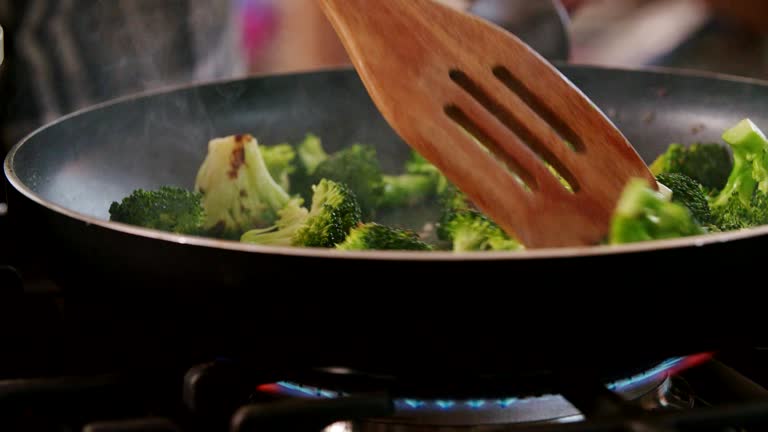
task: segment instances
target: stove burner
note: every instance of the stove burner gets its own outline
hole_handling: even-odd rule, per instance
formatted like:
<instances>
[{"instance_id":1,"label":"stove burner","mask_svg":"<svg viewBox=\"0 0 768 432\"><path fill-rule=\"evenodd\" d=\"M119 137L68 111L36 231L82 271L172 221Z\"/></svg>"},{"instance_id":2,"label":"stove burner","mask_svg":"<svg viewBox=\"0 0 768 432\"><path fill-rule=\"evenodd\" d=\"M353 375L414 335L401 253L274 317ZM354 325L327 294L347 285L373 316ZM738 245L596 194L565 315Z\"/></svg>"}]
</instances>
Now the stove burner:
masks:
<instances>
[{"instance_id":1,"label":"stove burner","mask_svg":"<svg viewBox=\"0 0 768 432\"><path fill-rule=\"evenodd\" d=\"M520 398L513 397L466 399L448 399L399 398L394 400L395 415L385 419L366 420L363 424L370 426L375 424L380 432L386 432L386 428L381 430L382 425L449 426L453 427L548 422L569 422L583 419L580 412L562 395L549 394L544 396ZM673 384L671 377L679 370L687 369L709 359L711 355L703 354L694 356L670 359L645 372L623 380L607 384L606 388L616 393L626 400L635 401L648 408L685 407L691 403L687 399L678 399L672 390ZM349 393L305 385L295 382L282 381L276 383L259 386L258 391L290 398L303 399L341 399L354 395ZM352 427L336 424L332 430Z\"/></svg>"}]
</instances>

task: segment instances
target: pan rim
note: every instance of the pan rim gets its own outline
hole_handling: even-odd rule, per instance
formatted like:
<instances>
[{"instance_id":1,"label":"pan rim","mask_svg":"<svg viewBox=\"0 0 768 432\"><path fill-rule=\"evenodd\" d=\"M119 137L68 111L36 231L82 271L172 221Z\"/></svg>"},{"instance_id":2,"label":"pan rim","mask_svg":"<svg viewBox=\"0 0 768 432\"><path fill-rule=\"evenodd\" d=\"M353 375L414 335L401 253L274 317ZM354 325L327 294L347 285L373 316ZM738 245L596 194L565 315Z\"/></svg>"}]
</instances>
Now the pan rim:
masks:
<instances>
[{"instance_id":1,"label":"pan rim","mask_svg":"<svg viewBox=\"0 0 768 432\"><path fill-rule=\"evenodd\" d=\"M768 225L735 231L621 245L609 245L532 249L514 252L473 252L433 251L429 252L409 251L343 251L327 249L253 245L235 241L175 234L111 221L89 216L46 200L32 190L15 174L14 165L15 156L30 140L41 132L73 117L130 101L201 86L211 86L261 78L297 76L355 71L349 66L332 66L308 71L253 75L244 78L240 78L193 82L161 88L120 97L73 112L38 128L29 134L12 147L4 161L4 173L10 185L18 192L31 201L49 210L84 224L143 238L190 246L250 253L305 258L386 261L417 261L421 262L444 261L518 261L623 255L655 251L689 248L725 243L768 235ZM764 86L768 86L768 81L719 73L678 68L656 67L631 68L563 62L552 62L559 68L649 73L701 78Z\"/></svg>"}]
</instances>

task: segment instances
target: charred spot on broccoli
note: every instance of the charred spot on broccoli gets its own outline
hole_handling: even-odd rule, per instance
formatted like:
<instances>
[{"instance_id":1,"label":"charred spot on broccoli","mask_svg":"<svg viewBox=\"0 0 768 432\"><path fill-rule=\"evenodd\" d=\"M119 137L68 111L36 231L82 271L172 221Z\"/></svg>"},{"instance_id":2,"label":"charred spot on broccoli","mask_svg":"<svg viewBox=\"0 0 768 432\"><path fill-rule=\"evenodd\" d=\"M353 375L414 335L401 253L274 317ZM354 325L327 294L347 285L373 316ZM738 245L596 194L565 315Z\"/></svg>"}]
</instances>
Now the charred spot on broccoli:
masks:
<instances>
[{"instance_id":1,"label":"charred spot on broccoli","mask_svg":"<svg viewBox=\"0 0 768 432\"><path fill-rule=\"evenodd\" d=\"M660 174L657 178L658 182L666 186L673 191L672 202L678 203L686 207L700 224L709 224L712 218L709 204L703 186L691 178L682 174L671 173L669 174Z\"/></svg>"},{"instance_id":2,"label":"charred spot on broccoli","mask_svg":"<svg viewBox=\"0 0 768 432\"><path fill-rule=\"evenodd\" d=\"M683 237L702 234L706 231L695 221L690 211L683 205L672 202L662 195L650 188L646 181L639 179L633 179L627 185L621 196L611 222L609 243L613 245Z\"/></svg>"},{"instance_id":3,"label":"charred spot on broccoli","mask_svg":"<svg viewBox=\"0 0 768 432\"><path fill-rule=\"evenodd\" d=\"M421 240L415 232L408 230L385 226L375 223L362 224L352 229L345 241L337 246L337 249L348 251L381 250L410 251L431 251L432 247Z\"/></svg>"},{"instance_id":4,"label":"charred spot on broccoli","mask_svg":"<svg viewBox=\"0 0 768 432\"><path fill-rule=\"evenodd\" d=\"M727 148L715 143L696 143L688 146L677 144L670 145L665 152L654 161L650 168L654 175L667 174L683 174L702 184L708 194L716 193L724 187L731 172L733 163Z\"/></svg>"},{"instance_id":5,"label":"charred spot on broccoli","mask_svg":"<svg viewBox=\"0 0 768 432\"><path fill-rule=\"evenodd\" d=\"M247 230L272 226L278 217L278 211L285 207L290 200L290 196L272 177L265 162L260 146L251 135L238 135L212 140L209 144L208 153L198 172L194 189L203 195L202 204L206 214L206 228L220 238L237 239Z\"/></svg>"},{"instance_id":6,"label":"charred spot on broccoli","mask_svg":"<svg viewBox=\"0 0 768 432\"><path fill-rule=\"evenodd\" d=\"M138 189L121 201L112 203L109 210L111 221L179 234L190 235L203 235L206 217L202 204L202 194L175 187L166 186L155 190L148 190Z\"/></svg>"}]
</instances>

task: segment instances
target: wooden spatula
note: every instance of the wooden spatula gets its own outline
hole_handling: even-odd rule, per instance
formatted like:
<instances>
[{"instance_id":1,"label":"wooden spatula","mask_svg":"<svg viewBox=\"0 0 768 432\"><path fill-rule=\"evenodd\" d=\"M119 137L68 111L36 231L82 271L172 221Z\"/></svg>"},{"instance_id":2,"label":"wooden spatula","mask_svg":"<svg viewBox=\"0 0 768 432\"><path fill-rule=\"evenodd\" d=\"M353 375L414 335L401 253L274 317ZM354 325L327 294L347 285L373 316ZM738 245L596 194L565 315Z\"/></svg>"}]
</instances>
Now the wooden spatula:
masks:
<instances>
[{"instance_id":1,"label":"wooden spatula","mask_svg":"<svg viewBox=\"0 0 768 432\"><path fill-rule=\"evenodd\" d=\"M487 215L529 248L589 245L598 243L609 231L611 215L627 182L634 177L646 179L651 187L658 188L653 175L623 135L595 105L546 60L512 34L488 22L429 0L318 0L341 39L371 97L386 120L404 141L435 165Z\"/></svg>"}]
</instances>

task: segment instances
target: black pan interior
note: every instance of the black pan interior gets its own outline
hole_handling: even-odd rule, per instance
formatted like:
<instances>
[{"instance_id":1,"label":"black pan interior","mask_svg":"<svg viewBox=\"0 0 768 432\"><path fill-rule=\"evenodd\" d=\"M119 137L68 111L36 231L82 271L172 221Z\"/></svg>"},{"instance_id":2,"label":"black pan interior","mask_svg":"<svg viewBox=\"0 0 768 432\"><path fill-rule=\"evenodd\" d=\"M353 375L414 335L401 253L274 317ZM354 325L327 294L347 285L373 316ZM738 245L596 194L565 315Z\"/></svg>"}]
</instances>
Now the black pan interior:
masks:
<instances>
[{"instance_id":1,"label":"black pan interior","mask_svg":"<svg viewBox=\"0 0 768 432\"><path fill-rule=\"evenodd\" d=\"M251 133L265 144L300 141L308 132L319 134L330 151L358 142L375 145L386 170L398 170L408 153L408 148L392 131L375 109L354 71L342 70L234 81L181 89L128 100L74 116L42 130L29 138L15 154L12 168L22 183L43 199L85 215L106 218L109 205L137 188L152 188L164 185L192 187L196 172L205 155L207 143L211 138L238 133ZM607 113L627 136L646 161L650 162L671 142L720 141L722 130L749 116L758 124L768 124L767 87L740 80L715 80L710 77L690 76L647 71L626 71L561 65L560 69Z\"/></svg>"}]
</instances>

